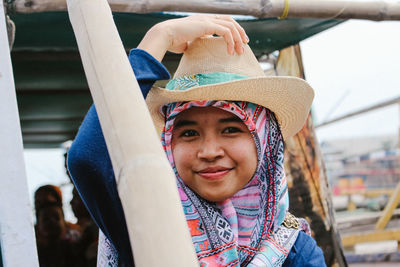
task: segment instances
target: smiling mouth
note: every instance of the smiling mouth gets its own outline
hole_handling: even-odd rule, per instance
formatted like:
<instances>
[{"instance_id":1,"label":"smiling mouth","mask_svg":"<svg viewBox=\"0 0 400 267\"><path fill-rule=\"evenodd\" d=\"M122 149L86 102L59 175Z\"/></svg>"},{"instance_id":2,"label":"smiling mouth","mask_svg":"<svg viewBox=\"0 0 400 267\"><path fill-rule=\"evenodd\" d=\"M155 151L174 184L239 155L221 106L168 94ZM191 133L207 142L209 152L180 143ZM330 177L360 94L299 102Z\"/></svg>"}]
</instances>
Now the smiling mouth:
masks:
<instances>
[{"instance_id":1,"label":"smiling mouth","mask_svg":"<svg viewBox=\"0 0 400 267\"><path fill-rule=\"evenodd\" d=\"M215 180L219 179L223 177L227 174L233 169L229 168L222 168L219 167L215 168L207 168L198 172L197 173L197 174L206 179L211 180Z\"/></svg>"}]
</instances>

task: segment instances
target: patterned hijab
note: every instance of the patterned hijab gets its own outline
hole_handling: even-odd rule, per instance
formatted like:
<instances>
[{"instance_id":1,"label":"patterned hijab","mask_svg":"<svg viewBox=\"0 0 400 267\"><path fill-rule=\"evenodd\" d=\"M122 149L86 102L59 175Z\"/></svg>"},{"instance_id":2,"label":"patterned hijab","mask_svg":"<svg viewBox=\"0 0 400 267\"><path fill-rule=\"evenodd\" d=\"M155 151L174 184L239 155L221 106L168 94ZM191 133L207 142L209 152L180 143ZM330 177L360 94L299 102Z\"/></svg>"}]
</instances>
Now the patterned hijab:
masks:
<instances>
[{"instance_id":1,"label":"patterned hijab","mask_svg":"<svg viewBox=\"0 0 400 267\"><path fill-rule=\"evenodd\" d=\"M273 113L264 107L252 103L244 102L220 101L193 101L173 103L164 106L163 110L166 120L164 130L161 137L164 149L177 178L177 185L193 244L201 266L281 266L287 257L297 237L299 230L286 227L282 225L287 213L289 203L287 185L283 163L284 147L281 132ZM179 113L192 107L209 107L209 106L218 108L232 113L241 119L247 127L256 144L258 162L256 172L246 186L230 198L218 203L208 201L202 198L185 185L177 171L172 152L171 141L175 118Z\"/></svg>"}]
</instances>

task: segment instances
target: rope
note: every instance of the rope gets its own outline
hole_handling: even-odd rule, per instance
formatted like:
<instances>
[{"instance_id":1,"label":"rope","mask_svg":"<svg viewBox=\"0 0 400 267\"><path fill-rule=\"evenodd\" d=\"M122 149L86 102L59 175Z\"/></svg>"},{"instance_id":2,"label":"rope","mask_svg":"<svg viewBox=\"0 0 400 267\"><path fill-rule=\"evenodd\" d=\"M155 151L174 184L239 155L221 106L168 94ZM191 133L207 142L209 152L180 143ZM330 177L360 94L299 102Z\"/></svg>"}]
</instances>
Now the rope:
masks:
<instances>
[{"instance_id":1,"label":"rope","mask_svg":"<svg viewBox=\"0 0 400 267\"><path fill-rule=\"evenodd\" d=\"M289 0L284 0L284 8L281 16L278 17L278 19L286 19L288 15L289 11Z\"/></svg>"}]
</instances>

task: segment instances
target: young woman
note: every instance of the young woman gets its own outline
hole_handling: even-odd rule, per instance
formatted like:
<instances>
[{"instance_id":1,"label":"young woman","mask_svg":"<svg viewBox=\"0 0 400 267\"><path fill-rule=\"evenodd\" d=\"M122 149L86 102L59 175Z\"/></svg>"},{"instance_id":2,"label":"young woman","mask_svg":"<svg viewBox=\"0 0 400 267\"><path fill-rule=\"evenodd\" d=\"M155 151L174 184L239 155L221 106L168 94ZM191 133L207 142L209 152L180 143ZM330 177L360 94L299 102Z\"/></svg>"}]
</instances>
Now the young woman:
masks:
<instances>
[{"instance_id":1,"label":"young woman","mask_svg":"<svg viewBox=\"0 0 400 267\"><path fill-rule=\"evenodd\" d=\"M249 40L241 26L229 16L196 15L191 17L166 21L156 25L148 31L138 48L131 51L129 58L156 126L161 134L161 141L167 156L176 175L178 189L195 250L202 266L325 266L323 254L311 237L306 234L308 227L304 220L296 218L288 212L288 196L283 164L283 140L295 134L303 125L313 98L313 90L304 80L286 77L266 77L247 44ZM101 230L118 253L120 262L133 267L133 260L124 215L118 195L113 171L95 109L91 107L69 152L69 170L82 197ZM167 71L160 63L166 51L185 53L173 78L164 88L154 88L147 94L156 80L170 79Z\"/></svg>"}]
</instances>

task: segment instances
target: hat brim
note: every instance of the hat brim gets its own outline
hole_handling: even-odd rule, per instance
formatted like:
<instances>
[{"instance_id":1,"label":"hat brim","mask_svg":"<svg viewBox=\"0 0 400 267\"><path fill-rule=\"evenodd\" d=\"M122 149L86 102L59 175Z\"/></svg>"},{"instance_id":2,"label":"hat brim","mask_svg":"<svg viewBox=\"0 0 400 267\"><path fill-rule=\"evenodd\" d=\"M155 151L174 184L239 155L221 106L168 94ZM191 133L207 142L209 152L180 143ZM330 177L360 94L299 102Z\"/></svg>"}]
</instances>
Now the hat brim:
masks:
<instances>
[{"instance_id":1,"label":"hat brim","mask_svg":"<svg viewBox=\"0 0 400 267\"><path fill-rule=\"evenodd\" d=\"M169 90L158 87L153 87L150 91L146 99L149 110L158 133L161 133L164 126L165 119L159 110L163 105L174 102L201 100L218 100L245 101L254 103L265 107L274 112L279 124L284 139L294 136L303 126L307 118L312 102L314 96L314 92L310 85L304 80L296 77L281 77L256 77L215 84L206 85L194 87L184 90Z\"/></svg>"}]
</instances>

